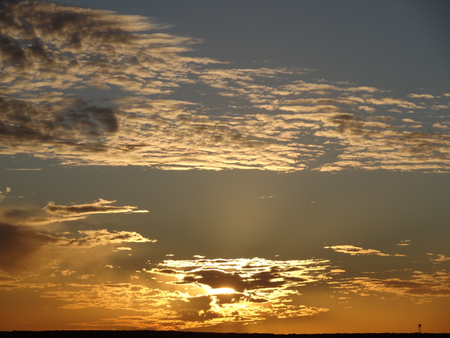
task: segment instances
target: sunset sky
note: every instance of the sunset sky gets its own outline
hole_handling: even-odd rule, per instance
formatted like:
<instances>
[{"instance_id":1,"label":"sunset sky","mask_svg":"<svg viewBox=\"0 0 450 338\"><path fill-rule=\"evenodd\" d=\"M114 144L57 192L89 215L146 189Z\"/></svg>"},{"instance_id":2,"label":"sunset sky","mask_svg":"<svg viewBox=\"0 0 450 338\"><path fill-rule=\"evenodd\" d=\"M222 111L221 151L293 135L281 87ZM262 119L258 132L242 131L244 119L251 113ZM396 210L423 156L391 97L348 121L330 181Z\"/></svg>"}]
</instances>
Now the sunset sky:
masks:
<instances>
[{"instance_id":1,"label":"sunset sky","mask_svg":"<svg viewBox=\"0 0 450 338\"><path fill-rule=\"evenodd\" d=\"M0 330L178 330L228 332L313 333L374 332L416 332L420 323L423 332L450 332L450 20L450 3L445 0L282 0L126 0L75 0L54 2L1 1L0 14Z\"/></svg>"}]
</instances>

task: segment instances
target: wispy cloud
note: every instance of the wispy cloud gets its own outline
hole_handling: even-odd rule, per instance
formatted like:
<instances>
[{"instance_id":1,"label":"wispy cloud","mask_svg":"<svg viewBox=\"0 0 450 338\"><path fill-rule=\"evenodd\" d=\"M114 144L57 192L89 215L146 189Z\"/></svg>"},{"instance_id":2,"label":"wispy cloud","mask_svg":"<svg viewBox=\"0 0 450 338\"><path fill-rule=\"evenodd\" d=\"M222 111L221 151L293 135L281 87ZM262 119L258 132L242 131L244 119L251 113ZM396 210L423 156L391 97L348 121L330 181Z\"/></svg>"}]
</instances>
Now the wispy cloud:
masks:
<instances>
[{"instance_id":1,"label":"wispy cloud","mask_svg":"<svg viewBox=\"0 0 450 338\"><path fill-rule=\"evenodd\" d=\"M43 169L41 168L4 168L4 170L15 171L40 171Z\"/></svg>"},{"instance_id":2,"label":"wispy cloud","mask_svg":"<svg viewBox=\"0 0 450 338\"><path fill-rule=\"evenodd\" d=\"M145 210L135 210L138 208L135 206L111 206L110 204L117 202L115 201L110 201L102 199L97 200L99 201L90 204L68 205L55 205L54 202L49 202L44 208L44 210L50 213L66 217L67 216L77 215L82 216L92 214L99 214L104 213L108 214L119 213L145 213L149 211Z\"/></svg>"},{"instance_id":3,"label":"wispy cloud","mask_svg":"<svg viewBox=\"0 0 450 338\"><path fill-rule=\"evenodd\" d=\"M438 254L428 253L427 255L431 256L430 259L433 262L439 263L441 262L450 261L450 257L447 256L443 254Z\"/></svg>"},{"instance_id":4,"label":"wispy cloud","mask_svg":"<svg viewBox=\"0 0 450 338\"><path fill-rule=\"evenodd\" d=\"M409 246L411 244L411 240L407 240L409 239L405 240L401 240L400 243L397 243L397 246Z\"/></svg>"},{"instance_id":5,"label":"wispy cloud","mask_svg":"<svg viewBox=\"0 0 450 338\"><path fill-rule=\"evenodd\" d=\"M432 297L450 297L450 275L445 271L439 271L433 274L428 274L418 271L416 271L412 277L408 279L392 278L382 279L363 277L359 277L348 280L348 282L342 283L340 287L350 292L361 295L367 295L371 293L384 293L412 297L419 303L423 302Z\"/></svg>"},{"instance_id":6,"label":"wispy cloud","mask_svg":"<svg viewBox=\"0 0 450 338\"><path fill-rule=\"evenodd\" d=\"M156 240L152 240L144 237L138 233L134 232L124 231L116 231L110 232L104 228L100 230L79 230L78 233L81 234L81 237L77 239L66 239L67 243L64 243L63 245L79 247L93 247L101 245L117 244L124 243L137 243L156 242Z\"/></svg>"},{"instance_id":7,"label":"wispy cloud","mask_svg":"<svg viewBox=\"0 0 450 338\"><path fill-rule=\"evenodd\" d=\"M337 245L333 246L326 246L323 248L331 249L335 251L340 253L344 253L352 255L368 255L387 256L391 256L402 257L406 255L396 254L390 254L382 253L381 251L373 249L364 249L364 248L351 245Z\"/></svg>"},{"instance_id":8,"label":"wispy cloud","mask_svg":"<svg viewBox=\"0 0 450 338\"><path fill-rule=\"evenodd\" d=\"M421 98L432 99L436 97L430 94L409 94L408 97L415 98Z\"/></svg>"},{"instance_id":9,"label":"wispy cloud","mask_svg":"<svg viewBox=\"0 0 450 338\"><path fill-rule=\"evenodd\" d=\"M15 207L11 206L0 208L0 219L10 224L23 225L44 225L59 222L64 222L85 219L88 215L95 214L135 213L145 213L149 211L145 210L137 210L137 206L115 206L109 205L117 201L111 201L100 199L93 203L84 204L62 205L57 205L53 202L49 202L46 206L41 209L34 206L21 206Z\"/></svg>"}]
</instances>

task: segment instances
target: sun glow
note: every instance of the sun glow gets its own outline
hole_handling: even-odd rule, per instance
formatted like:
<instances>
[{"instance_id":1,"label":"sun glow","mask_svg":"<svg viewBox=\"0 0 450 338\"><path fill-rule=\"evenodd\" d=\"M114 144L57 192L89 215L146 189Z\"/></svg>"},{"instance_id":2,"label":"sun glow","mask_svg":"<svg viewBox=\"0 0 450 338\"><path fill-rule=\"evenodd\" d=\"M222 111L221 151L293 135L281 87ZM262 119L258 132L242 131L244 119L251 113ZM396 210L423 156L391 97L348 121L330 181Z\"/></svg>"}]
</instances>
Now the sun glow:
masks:
<instances>
[{"instance_id":1,"label":"sun glow","mask_svg":"<svg viewBox=\"0 0 450 338\"><path fill-rule=\"evenodd\" d=\"M237 292L235 290L231 288L226 288L226 287L224 288L208 288L206 289L207 293L211 295L224 294L233 294Z\"/></svg>"}]
</instances>

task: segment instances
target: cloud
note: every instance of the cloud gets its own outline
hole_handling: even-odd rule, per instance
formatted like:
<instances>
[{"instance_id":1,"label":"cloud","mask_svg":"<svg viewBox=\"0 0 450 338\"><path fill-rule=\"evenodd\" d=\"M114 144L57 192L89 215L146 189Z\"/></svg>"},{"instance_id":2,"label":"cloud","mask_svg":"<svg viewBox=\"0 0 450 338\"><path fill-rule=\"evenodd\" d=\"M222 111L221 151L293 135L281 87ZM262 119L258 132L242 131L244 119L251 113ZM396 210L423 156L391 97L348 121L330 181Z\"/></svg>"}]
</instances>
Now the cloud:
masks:
<instances>
[{"instance_id":1,"label":"cloud","mask_svg":"<svg viewBox=\"0 0 450 338\"><path fill-rule=\"evenodd\" d=\"M33 268L35 263L38 259L36 257L41 248L47 245L58 243L58 238L23 227L0 223L0 270L11 273Z\"/></svg>"},{"instance_id":2,"label":"cloud","mask_svg":"<svg viewBox=\"0 0 450 338\"><path fill-rule=\"evenodd\" d=\"M261 258L245 259L210 259L201 258L193 260L166 260L155 268L144 272L149 273L169 285L189 286L201 294L189 298L191 302L201 300L204 307L196 310L190 309L188 317L184 311L181 317L185 320L217 323L231 319L239 322L252 322L271 316L282 318L313 315L328 310L298 305L287 305L293 296L298 295L296 289L310 283L328 279L327 272L329 260L309 260L273 261ZM210 317L203 318L199 315L207 313ZM245 309L241 306L246 303Z\"/></svg>"},{"instance_id":3,"label":"cloud","mask_svg":"<svg viewBox=\"0 0 450 338\"><path fill-rule=\"evenodd\" d=\"M431 99L436 97L430 94L408 94L408 97L415 98L424 98Z\"/></svg>"},{"instance_id":4,"label":"cloud","mask_svg":"<svg viewBox=\"0 0 450 338\"><path fill-rule=\"evenodd\" d=\"M200 41L163 32L167 28L141 16L121 15L110 11L71 7L39 2L7 2L0 11L2 20L0 89L0 154L7 156L22 153L45 159L57 159L61 165L100 165L115 166L136 165L168 170L202 169L206 170L251 169L288 172L304 170L337 171L346 169L439 172L450 170L449 141L445 121L437 121L433 111L448 108L448 103L436 95L431 106L427 102L416 103L400 97L386 96L386 90L342 82L334 83L323 80L307 81L303 79L313 71L307 69L269 68L233 68L231 63L203 57L192 57L183 55ZM426 122L403 125L399 123L404 112L427 114ZM432 98L430 94L410 94L408 98ZM192 93L190 102L182 98L185 91ZM376 111L380 118L371 115Z\"/></svg>"},{"instance_id":5,"label":"cloud","mask_svg":"<svg viewBox=\"0 0 450 338\"><path fill-rule=\"evenodd\" d=\"M115 201L110 201L102 199L97 200L99 201L90 204L70 205L55 205L54 202L49 202L44 208L44 210L50 213L66 217L66 216L79 215L99 214L104 213L108 214L119 213L145 213L149 211L145 210L135 210L138 208L135 206L111 206L110 204L117 202Z\"/></svg>"},{"instance_id":6,"label":"cloud","mask_svg":"<svg viewBox=\"0 0 450 338\"><path fill-rule=\"evenodd\" d=\"M177 330L208 327L232 321L236 323L251 324L274 317L285 318L317 315L329 309L299 304L300 295L296 289L307 284L316 283L327 278L328 260L274 261L259 258L247 259L210 259L200 258L193 260L167 260L150 270L143 269L132 276L133 283L70 283L62 290L49 287L40 296L63 301L62 309L81 309L94 307L108 309L134 311L134 316L121 316L83 324L89 327L119 327L142 328L162 330ZM113 268L110 264L105 268Z\"/></svg>"},{"instance_id":7,"label":"cloud","mask_svg":"<svg viewBox=\"0 0 450 338\"><path fill-rule=\"evenodd\" d=\"M363 277L359 277L349 280L340 287L347 290L350 292L362 295L369 293L388 293L403 296L414 297L419 304L434 297L450 297L450 275L445 271L439 271L431 275L419 271L415 271L413 276L408 279L393 278L383 279Z\"/></svg>"},{"instance_id":8,"label":"cloud","mask_svg":"<svg viewBox=\"0 0 450 338\"><path fill-rule=\"evenodd\" d=\"M78 230L75 235L70 232L59 233L55 232L55 228L47 225L57 222L65 222L83 219L93 214L100 214L146 212L145 210L138 210L133 206L111 206L115 201L100 200L90 204L68 205L56 205L50 202L43 209L32 206L5 206L0 209L0 270L9 274L19 274L29 271L39 271L50 265L55 265L58 260L64 260L69 251L78 248L86 249L101 246L125 243L149 243L157 241L143 237L138 232L126 231L109 231L105 229L95 230ZM120 246L116 250L130 249ZM5 191L10 192L9 187Z\"/></svg>"},{"instance_id":9,"label":"cloud","mask_svg":"<svg viewBox=\"0 0 450 338\"><path fill-rule=\"evenodd\" d=\"M448 257L443 254L437 254L429 253L426 255L433 256L437 256L436 258L432 257L431 259L430 257L430 261L435 262L442 262L449 261L450 259L450 257Z\"/></svg>"},{"instance_id":10,"label":"cloud","mask_svg":"<svg viewBox=\"0 0 450 338\"><path fill-rule=\"evenodd\" d=\"M7 186L4 192L2 191L0 191L0 201L1 201L6 198L6 195L12 190L8 187Z\"/></svg>"},{"instance_id":11,"label":"cloud","mask_svg":"<svg viewBox=\"0 0 450 338\"><path fill-rule=\"evenodd\" d=\"M411 240L407 240L409 239L405 240L401 240L400 243L397 243L397 246L409 246L411 243L410 244Z\"/></svg>"},{"instance_id":12,"label":"cloud","mask_svg":"<svg viewBox=\"0 0 450 338\"><path fill-rule=\"evenodd\" d=\"M444 125L441 123L438 122L432 125L432 127L436 128L445 129L449 129L450 127L446 125Z\"/></svg>"},{"instance_id":13,"label":"cloud","mask_svg":"<svg viewBox=\"0 0 450 338\"><path fill-rule=\"evenodd\" d=\"M58 222L64 222L85 219L88 215L97 214L133 213L145 213L149 211L145 210L137 210L137 206L111 206L110 204L117 202L115 201L111 201L100 199L94 203L73 205L57 205L53 202L49 202L46 206L41 209L33 206L24 206L16 207L10 206L0 209L0 218L9 223L17 225L45 225Z\"/></svg>"},{"instance_id":14,"label":"cloud","mask_svg":"<svg viewBox=\"0 0 450 338\"><path fill-rule=\"evenodd\" d=\"M411 102L401 99L394 98L388 97L384 97L386 98L381 98L379 99L375 98L371 98L366 100L367 103L371 103L375 105L393 105L404 108L414 108L412 109L424 108Z\"/></svg>"},{"instance_id":15,"label":"cloud","mask_svg":"<svg viewBox=\"0 0 450 338\"><path fill-rule=\"evenodd\" d=\"M124 231L116 231L110 232L105 229L98 230L79 230L78 232L82 237L75 239L67 239L67 242L62 245L73 247L82 247L89 248L97 246L104 245L126 243L137 243L156 242L156 240L152 240L144 237L138 233L134 232Z\"/></svg>"},{"instance_id":16,"label":"cloud","mask_svg":"<svg viewBox=\"0 0 450 338\"><path fill-rule=\"evenodd\" d=\"M344 253L352 255L370 255L385 256L389 256L404 257L404 255L398 254L390 254L382 253L381 251L373 249L366 249L359 247L358 247L351 245L338 245L334 246L326 246L323 248L331 249L335 251L340 253Z\"/></svg>"},{"instance_id":17,"label":"cloud","mask_svg":"<svg viewBox=\"0 0 450 338\"><path fill-rule=\"evenodd\" d=\"M115 245L123 243L152 243L157 241L146 238L136 232L124 231L116 231L110 232L106 229L94 230L80 230L76 232L81 236L78 238L73 238L57 235L50 235L29 227L0 223L0 271L10 274L22 273L26 271L38 271L64 258L72 248L81 248L85 249L108 245ZM121 247L120 250L125 249Z\"/></svg>"},{"instance_id":18,"label":"cloud","mask_svg":"<svg viewBox=\"0 0 450 338\"><path fill-rule=\"evenodd\" d=\"M4 170L17 171L40 171L43 169L41 168L4 168Z\"/></svg>"}]
</instances>

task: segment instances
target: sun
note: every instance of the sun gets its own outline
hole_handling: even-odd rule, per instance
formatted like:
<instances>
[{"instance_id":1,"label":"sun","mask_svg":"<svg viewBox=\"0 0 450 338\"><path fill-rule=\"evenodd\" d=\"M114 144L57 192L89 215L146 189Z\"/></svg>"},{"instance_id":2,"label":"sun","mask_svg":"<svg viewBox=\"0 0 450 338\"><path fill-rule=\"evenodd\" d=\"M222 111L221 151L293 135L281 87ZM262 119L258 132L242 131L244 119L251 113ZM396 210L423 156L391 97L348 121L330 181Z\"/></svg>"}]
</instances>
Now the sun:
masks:
<instances>
[{"instance_id":1,"label":"sun","mask_svg":"<svg viewBox=\"0 0 450 338\"><path fill-rule=\"evenodd\" d=\"M223 287L225 288L205 288L208 294L212 295L223 294L233 294L237 292L234 289L230 288Z\"/></svg>"}]
</instances>

